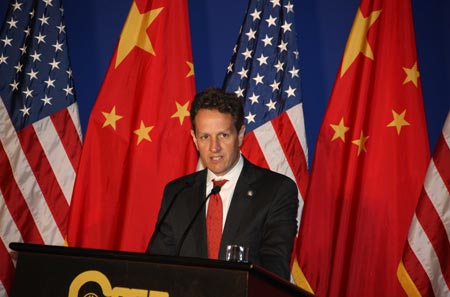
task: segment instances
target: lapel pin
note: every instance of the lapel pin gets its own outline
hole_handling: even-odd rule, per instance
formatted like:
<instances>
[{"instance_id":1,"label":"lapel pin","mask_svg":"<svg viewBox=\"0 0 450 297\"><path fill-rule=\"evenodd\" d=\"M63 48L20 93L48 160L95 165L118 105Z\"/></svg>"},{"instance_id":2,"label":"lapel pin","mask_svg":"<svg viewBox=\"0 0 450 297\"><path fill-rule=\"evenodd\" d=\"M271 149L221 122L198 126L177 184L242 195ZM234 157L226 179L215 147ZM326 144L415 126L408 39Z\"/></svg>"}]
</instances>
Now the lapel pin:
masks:
<instances>
[{"instance_id":1,"label":"lapel pin","mask_svg":"<svg viewBox=\"0 0 450 297\"><path fill-rule=\"evenodd\" d=\"M255 193L251 190L250 189L247 193L247 195L250 199L253 195Z\"/></svg>"}]
</instances>

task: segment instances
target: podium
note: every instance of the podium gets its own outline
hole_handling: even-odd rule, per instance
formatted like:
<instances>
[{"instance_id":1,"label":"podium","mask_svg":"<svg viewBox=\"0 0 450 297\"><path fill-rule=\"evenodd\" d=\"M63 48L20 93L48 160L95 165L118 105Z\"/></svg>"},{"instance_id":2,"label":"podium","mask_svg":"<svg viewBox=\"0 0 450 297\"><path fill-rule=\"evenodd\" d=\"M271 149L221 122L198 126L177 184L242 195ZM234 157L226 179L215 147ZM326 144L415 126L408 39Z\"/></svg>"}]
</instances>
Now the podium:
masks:
<instances>
[{"instance_id":1,"label":"podium","mask_svg":"<svg viewBox=\"0 0 450 297\"><path fill-rule=\"evenodd\" d=\"M11 297L34 296L43 296L94 297L108 296L115 297L187 297L191 296L200 297L223 297L288 296L313 296L307 292L259 266L249 263L239 263L195 258L156 256L139 253L124 252L31 244L11 243L10 248L18 252L18 258L11 293Z\"/></svg>"}]
</instances>

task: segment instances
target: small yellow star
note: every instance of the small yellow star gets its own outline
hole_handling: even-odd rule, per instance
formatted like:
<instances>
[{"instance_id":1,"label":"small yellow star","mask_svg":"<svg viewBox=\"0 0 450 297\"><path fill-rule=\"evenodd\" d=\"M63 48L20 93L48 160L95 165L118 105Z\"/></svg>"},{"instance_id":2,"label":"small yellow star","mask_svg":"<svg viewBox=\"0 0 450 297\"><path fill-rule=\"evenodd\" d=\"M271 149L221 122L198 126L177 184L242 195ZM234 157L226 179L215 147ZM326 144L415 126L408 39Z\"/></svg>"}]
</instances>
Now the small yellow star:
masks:
<instances>
[{"instance_id":1,"label":"small yellow star","mask_svg":"<svg viewBox=\"0 0 450 297\"><path fill-rule=\"evenodd\" d=\"M117 115L116 112L116 108L114 105L111 111L112 112L102 112L102 113L106 120L105 121L102 127L103 128L109 125L112 126L113 129L116 130L116 122L121 119L123 118L123 116Z\"/></svg>"},{"instance_id":2,"label":"small yellow star","mask_svg":"<svg viewBox=\"0 0 450 297\"><path fill-rule=\"evenodd\" d=\"M408 126L411 124L405 120L406 109L400 114L396 113L393 109L392 112L394 120L386 126L389 127L396 127L397 133L399 135L403 126Z\"/></svg>"},{"instance_id":3,"label":"small yellow star","mask_svg":"<svg viewBox=\"0 0 450 297\"><path fill-rule=\"evenodd\" d=\"M153 126L145 126L144 122L141 119L140 128L138 129L133 131L134 133L134 134L138 135L138 139L137 144L141 144L139 143L144 139L150 142L152 141L149 135L150 131L155 127Z\"/></svg>"},{"instance_id":4,"label":"small yellow star","mask_svg":"<svg viewBox=\"0 0 450 297\"><path fill-rule=\"evenodd\" d=\"M186 61L187 66L188 64L189 70L189 71L187 75L186 74L186 78L192 76L194 76L194 67L193 63L192 63L188 61Z\"/></svg>"},{"instance_id":5,"label":"small yellow star","mask_svg":"<svg viewBox=\"0 0 450 297\"><path fill-rule=\"evenodd\" d=\"M374 55L370 46L367 39L367 35L368 31L381 14L381 10L371 12L368 17L364 17L360 9L359 8L353 24L345 50L342 63L341 74L340 76L342 77L360 53L372 60L374 59Z\"/></svg>"},{"instance_id":6,"label":"small yellow star","mask_svg":"<svg viewBox=\"0 0 450 297\"><path fill-rule=\"evenodd\" d=\"M186 116L190 116L190 114L188 110L189 101L182 105L177 102L176 101L177 112L172 115L171 118L179 117L180 125L182 125Z\"/></svg>"},{"instance_id":7,"label":"small yellow star","mask_svg":"<svg viewBox=\"0 0 450 297\"><path fill-rule=\"evenodd\" d=\"M417 62L415 62L413 66L410 68L403 67L403 69L407 75L403 83L404 84L411 82L417 87L418 85L418 78L420 77L420 73L418 70Z\"/></svg>"},{"instance_id":8,"label":"small yellow star","mask_svg":"<svg viewBox=\"0 0 450 297\"><path fill-rule=\"evenodd\" d=\"M360 136L360 138L352 141L352 143L358 146L358 156L360 155L361 151L367 152L367 150L365 144L369 136L364 136L363 131L361 131Z\"/></svg>"},{"instance_id":9,"label":"small yellow star","mask_svg":"<svg viewBox=\"0 0 450 297\"><path fill-rule=\"evenodd\" d=\"M344 122L344 118L342 117L338 125L336 125L330 124L330 125L333 129L335 132L331 140L332 141L333 141L338 138L340 138L345 144L345 134L350 128L345 126Z\"/></svg>"},{"instance_id":10,"label":"small yellow star","mask_svg":"<svg viewBox=\"0 0 450 297\"><path fill-rule=\"evenodd\" d=\"M120 36L117 52L117 55L115 65L116 68L131 51L136 46L149 53L155 55L153 47L147 33L147 29L159 14L163 8L154 9L146 13L142 14L139 11L135 1L134 1L131 8Z\"/></svg>"}]
</instances>

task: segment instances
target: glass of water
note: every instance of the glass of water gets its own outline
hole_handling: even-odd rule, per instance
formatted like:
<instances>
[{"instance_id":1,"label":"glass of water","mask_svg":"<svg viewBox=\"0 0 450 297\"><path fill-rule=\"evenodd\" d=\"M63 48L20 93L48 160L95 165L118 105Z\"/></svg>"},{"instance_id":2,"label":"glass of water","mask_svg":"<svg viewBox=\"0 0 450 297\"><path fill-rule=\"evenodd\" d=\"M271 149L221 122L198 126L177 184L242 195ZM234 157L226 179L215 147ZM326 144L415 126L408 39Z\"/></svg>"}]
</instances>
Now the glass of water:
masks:
<instances>
[{"instance_id":1,"label":"glass of water","mask_svg":"<svg viewBox=\"0 0 450 297\"><path fill-rule=\"evenodd\" d=\"M226 250L226 260L228 261L241 262L248 262L248 260L249 248L244 246L238 245L227 245Z\"/></svg>"}]
</instances>

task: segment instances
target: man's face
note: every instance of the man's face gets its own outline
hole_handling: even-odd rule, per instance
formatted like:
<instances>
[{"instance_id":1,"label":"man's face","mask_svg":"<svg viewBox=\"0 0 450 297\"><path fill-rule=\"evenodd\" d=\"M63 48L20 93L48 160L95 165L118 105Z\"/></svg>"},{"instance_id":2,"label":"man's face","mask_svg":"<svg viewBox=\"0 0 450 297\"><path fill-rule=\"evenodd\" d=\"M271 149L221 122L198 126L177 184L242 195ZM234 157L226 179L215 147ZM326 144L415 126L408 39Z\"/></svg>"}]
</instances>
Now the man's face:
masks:
<instances>
[{"instance_id":1,"label":"man's face","mask_svg":"<svg viewBox=\"0 0 450 297\"><path fill-rule=\"evenodd\" d=\"M199 152L202 164L218 176L226 174L238 161L240 154L240 148L244 135L245 128L243 125L238 133L235 128L231 114L222 113L216 110L201 109L196 115L195 120L196 131L191 131L194 142Z\"/></svg>"}]
</instances>

